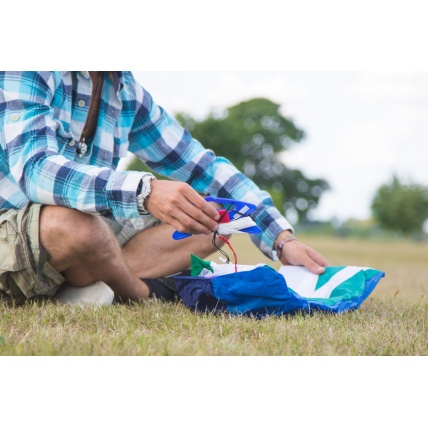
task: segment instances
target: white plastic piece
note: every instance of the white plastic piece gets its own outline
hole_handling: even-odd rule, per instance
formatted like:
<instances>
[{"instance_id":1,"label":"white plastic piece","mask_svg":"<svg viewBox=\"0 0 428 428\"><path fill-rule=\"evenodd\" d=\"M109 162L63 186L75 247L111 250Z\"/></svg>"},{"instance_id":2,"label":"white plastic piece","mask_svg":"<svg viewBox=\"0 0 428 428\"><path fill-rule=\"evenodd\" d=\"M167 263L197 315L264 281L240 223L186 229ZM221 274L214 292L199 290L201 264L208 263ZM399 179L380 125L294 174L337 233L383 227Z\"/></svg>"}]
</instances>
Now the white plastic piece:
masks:
<instances>
[{"instance_id":1,"label":"white plastic piece","mask_svg":"<svg viewBox=\"0 0 428 428\"><path fill-rule=\"evenodd\" d=\"M249 227L256 226L256 223L249 217L247 215L236 220L226 223L221 223L219 224L218 233L224 235L236 233L246 233L241 231L243 230L241 229L251 228Z\"/></svg>"}]
</instances>

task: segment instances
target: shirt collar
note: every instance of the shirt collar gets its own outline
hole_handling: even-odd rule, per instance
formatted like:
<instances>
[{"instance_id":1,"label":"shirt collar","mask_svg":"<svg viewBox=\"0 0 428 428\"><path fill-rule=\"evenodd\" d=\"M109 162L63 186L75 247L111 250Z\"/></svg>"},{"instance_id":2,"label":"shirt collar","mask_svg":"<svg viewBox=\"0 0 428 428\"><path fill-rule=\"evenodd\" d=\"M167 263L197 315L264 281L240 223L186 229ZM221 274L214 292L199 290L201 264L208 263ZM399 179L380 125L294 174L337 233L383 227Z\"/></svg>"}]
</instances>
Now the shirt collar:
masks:
<instances>
[{"instance_id":1,"label":"shirt collar","mask_svg":"<svg viewBox=\"0 0 428 428\"><path fill-rule=\"evenodd\" d=\"M123 72L121 71L112 71L114 79L113 84L117 94L121 91L124 85Z\"/></svg>"},{"instance_id":2,"label":"shirt collar","mask_svg":"<svg viewBox=\"0 0 428 428\"><path fill-rule=\"evenodd\" d=\"M86 79L89 80L90 78L89 72L87 71L82 71L78 72Z\"/></svg>"},{"instance_id":3,"label":"shirt collar","mask_svg":"<svg viewBox=\"0 0 428 428\"><path fill-rule=\"evenodd\" d=\"M113 81L112 83L115 89L116 94L118 94L122 89L124 85L123 75L123 71L112 71L113 77ZM90 75L88 71L79 71L79 72L84 78L88 80L90 79Z\"/></svg>"}]
</instances>

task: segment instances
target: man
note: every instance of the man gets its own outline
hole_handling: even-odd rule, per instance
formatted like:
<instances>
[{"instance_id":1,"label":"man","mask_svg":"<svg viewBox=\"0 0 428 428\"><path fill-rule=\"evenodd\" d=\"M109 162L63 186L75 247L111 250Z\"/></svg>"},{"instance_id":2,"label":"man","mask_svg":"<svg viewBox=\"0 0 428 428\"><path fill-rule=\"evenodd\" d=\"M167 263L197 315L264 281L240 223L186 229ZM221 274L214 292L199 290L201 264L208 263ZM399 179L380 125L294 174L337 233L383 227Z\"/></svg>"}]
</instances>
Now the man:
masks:
<instances>
[{"instance_id":1,"label":"man","mask_svg":"<svg viewBox=\"0 0 428 428\"><path fill-rule=\"evenodd\" d=\"M218 229L219 215L215 207L206 202L201 194L241 200L258 205L253 218L263 233L251 237L264 254L272 259L277 251L282 264L303 265L315 273L322 273L327 263L321 255L292 238L293 229L273 205L271 198L225 159L206 149L161 108L156 105L149 94L137 83L130 72L0 72L0 85L0 289L6 294L18 297L55 296L63 283L76 287L85 287L100 281L108 285L121 301L146 299L152 295L163 296L164 284L156 279L171 276L189 267L191 252L203 258L216 251L212 244L212 233ZM156 180L150 172L116 171L117 164L129 151L139 157L149 168L173 180ZM196 235L178 242L171 239L174 230Z\"/></svg>"}]
</instances>

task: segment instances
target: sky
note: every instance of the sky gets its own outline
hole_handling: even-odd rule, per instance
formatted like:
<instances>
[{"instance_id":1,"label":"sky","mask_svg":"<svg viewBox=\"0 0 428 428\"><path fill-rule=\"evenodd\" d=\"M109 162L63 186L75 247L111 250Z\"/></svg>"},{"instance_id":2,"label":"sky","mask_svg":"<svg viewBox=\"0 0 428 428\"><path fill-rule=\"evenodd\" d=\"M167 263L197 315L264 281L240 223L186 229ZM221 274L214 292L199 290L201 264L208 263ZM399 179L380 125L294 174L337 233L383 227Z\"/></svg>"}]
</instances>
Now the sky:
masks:
<instances>
[{"instance_id":1,"label":"sky","mask_svg":"<svg viewBox=\"0 0 428 428\"><path fill-rule=\"evenodd\" d=\"M284 154L283 161L288 167L301 169L308 178L325 178L332 188L322 196L319 206L312 214L312 219L345 221L349 218L364 220L371 216L370 204L378 187L389 182L394 173L401 179L428 186L428 72L390 71L193 71L133 71L135 77L153 97L155 101L173 115L179 111L184 111L199 119L204 118L213 109L221 110L238 102L256 97L266 97L281 105L281 114L290 118L306 133L306 138Z\"/></svg>"},{"instance_id":2,"label":"sky","mask_svg":"<svg viewBox=\"0 0 428 428\"><path fill-rule=\"evenodd\" d=\"M395 175L428 186L428 175L425 171L428 123L428 65L425 53L428 33L424 3L419 0L361 0L357 1L275 0L237 2L219 0L213 4L193 0L148 2L138 11L130 0L122 0L121 7L129 12L119 18L115 7L105 7L100 33L105 31L105 21L114 22L114 36L97 45L96 54L90 49L86 32L64 33L62 20L51 22L46 35L49 40L49 49L25 49L25 55L16 55L16 43L5 44L0 60L0 68L9 69L133 70L137 79L154 97L155 101L171 113L182 110L202 119L212 108L222 109L235 103L257 96L265 96L281 104L283 114L290 117L306 132L307 138L283 156L286 166L302 169L307 177L327 179L332 190L322 196L319 206L312 216L313 220L329 220L333 217L341 221L348 218L365 219L370 216L370 205L376 189ZM27 13L21 16L21 30L28 27L30 40L35 15L46 9L55 8L54 0L44 0L27 5ZM16 30L12 21L1 26L5 39ZM68 20L80 22L79 7L67 11ZM99 10L84 2L85 12L97 15Z\"/></svg>"}]
</instances>

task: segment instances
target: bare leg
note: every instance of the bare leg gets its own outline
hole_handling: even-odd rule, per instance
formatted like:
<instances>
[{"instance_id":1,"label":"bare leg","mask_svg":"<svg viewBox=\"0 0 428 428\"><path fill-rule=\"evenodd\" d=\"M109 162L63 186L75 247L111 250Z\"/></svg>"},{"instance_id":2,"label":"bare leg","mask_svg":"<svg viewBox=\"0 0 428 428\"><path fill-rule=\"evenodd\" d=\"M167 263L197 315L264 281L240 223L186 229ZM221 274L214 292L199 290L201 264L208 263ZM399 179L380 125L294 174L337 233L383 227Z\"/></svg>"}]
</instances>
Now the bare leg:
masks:
<instances>
[{"instance_id":1,"label":"bare leg","mask_svg":"<svg viewBox=\"0 0 428 428\"><path fill-rule=\"evenodd\" d=\"M194 236L181 240L175 241L172 237L174 230L170 225L163 224L141 232L132 238L123 248L123 253L127 264L134 274L141 278L160 278L176 274L190 267L190 254L194 254L199 257L204 258L217 251L212 244L213 235L202 235ZM224 243L220 240L216 240L216 245L221 247Z\"/></svg>"},{"instance_id":2,"label":"bare leg","mask_svg":"<svg viewBox=\"0 0 428 428\"><path fill-rule=\"evenodd\" d=\"M69 284L75 286L86 286L96 281L103 281L112 288L118 298L125 300L139 300L149 298L149 287L139 278L159 278L175 274L189 267L191 253L203 258L217 250L211 245L212 235L193 236L176 242L172 238L173 228L168 225L160 225L139 233L121 249L114 235L103 221L98 217L63 207L44 206L41 211L40 226L40 242L51 256L49 263L64 276ZM216 245L221 246L223 241L218 241Z\"/></svg>"},{"instance_id":3,"label":"bare leg","mask_svg":"<svg viewBox=\"0 0 428 428\"><path fill-rule=\"evenodd\" d=\"M118 297L124 300L137 300L149 298L149 290L147 285L131 272L123 257L121 249L115 237L108 227L100 218L67 208L46 206L42 208L40 220L40 242L51 256L49 262L57 271L62 273L70 285L77 286L86 286L96 281L101 280L110 286Z\"/></svg>"}]
</instances>

